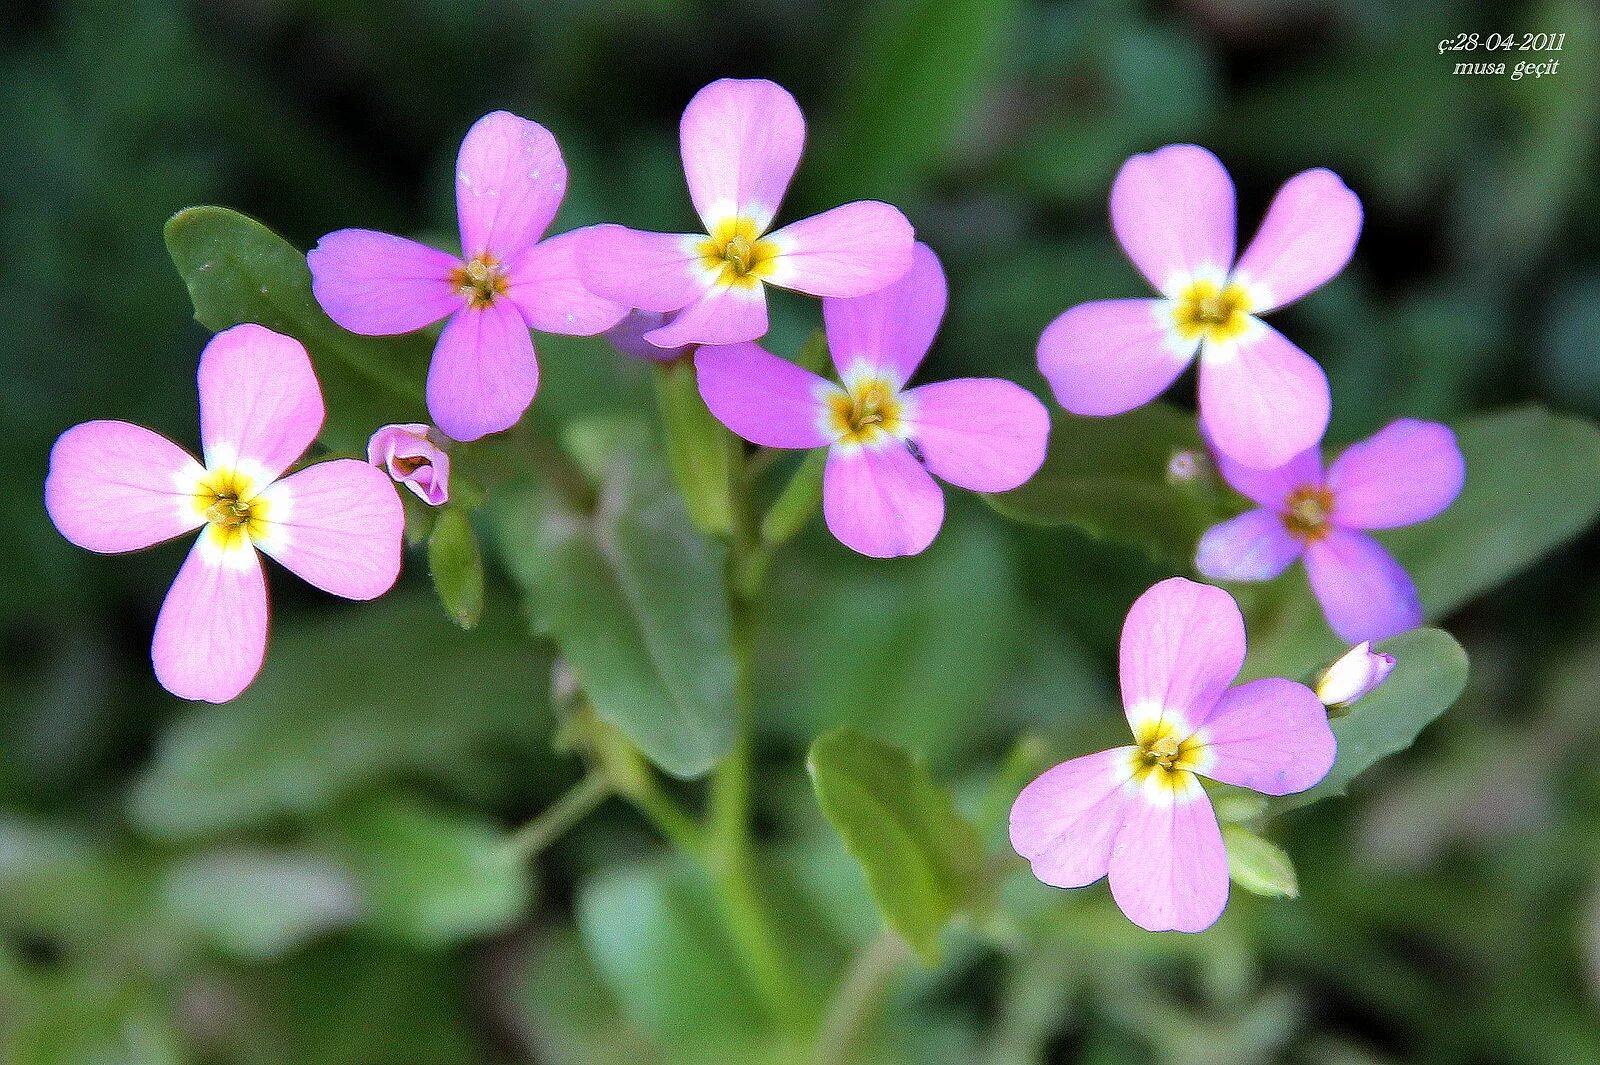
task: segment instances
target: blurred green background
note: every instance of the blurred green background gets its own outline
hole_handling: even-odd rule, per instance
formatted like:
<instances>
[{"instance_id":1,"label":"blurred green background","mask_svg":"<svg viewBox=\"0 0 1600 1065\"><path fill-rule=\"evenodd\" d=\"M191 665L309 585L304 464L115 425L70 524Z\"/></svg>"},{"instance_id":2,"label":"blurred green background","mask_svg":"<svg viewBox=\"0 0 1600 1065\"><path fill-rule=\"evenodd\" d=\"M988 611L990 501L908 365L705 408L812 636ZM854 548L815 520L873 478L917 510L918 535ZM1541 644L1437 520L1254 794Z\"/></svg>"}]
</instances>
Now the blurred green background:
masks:
<instances>
[{"instance_id":1,"label":"blurred green background","mask_svg":"<svg viewBox=\"0 0 1600 1065\"><path fill-rule=\"evenodd\" d=\"M542 857L531 878L502 856L502 831L546 807L579 772L553 745L549 662L509 594L492 595L480 630L457 633L440 614L417 555L397 591L371 607L330 600L272 572L275 634L261 681L231 706L187 706L158 689L147 663L152 620L184 547L106 559L71 548L45 519L40 492L50 442L78 420L123 417L195 444L194 364L205 338L161 241L166 217L190 203L223 203L265 221L301 248L347 224L417 234L451 231L453 153L473 118L503 106L555 132L572 172L559 229L601 220L680 230L690 221L677 150L677 117L696 88L720 75L769 76L797 94L811 129L786 217L865 195L899 203L947 265L952 309L927 374L995 373L1041 390L1032 348L1045 323L1073 302L1143 291L1109 234L1104 198L1124 157L1175 140L1203 142L1223 156L1239 184L1241 245L1279 182L1307 166L1334 167L1364 200L1367 221L1353 266L1278 323L1328 369L1336 396L1331 441L1350 440L1401 414L1445 419L1525 400L1600 416L1600 11L1584 0L1498 5L1332 0L1041 3L1036 0L752 0L731 6L672 0L81 2L13 6L0 16L0 314L6 323L0 413L9 447L0 574L0 1060L9 1065L573 1063L769 1061L743 1040L755 1011L698 896L639 819L614 802ZM1553 1063L1600 1062L1600 577L1593 531L1448 621L1474 662L1469 694L1411 750L1363 778L1355 794L1287 819L1283 840L1300 865L1302 899L1268 904L1237 891L1222 924L1198 939L1140 934L1094 891L1028 894L1016 928L961 933L940 969L899 982L868 1061L938 1063ZM851 721L920 751L982 811L997 767L1024 731L1076 754L1113 719L1112 648L1127 603L1165 569L1143 555L1060 530L1025 530L953 495L948 527L924 558L884 565L852 557L814 528L782 561L762 640L759 818L764 868L785 873L787 915L821 983L876 926L859 874L821 820L803 774L804 748L825 727ZM540 419L650 404L648 374L596 342L541 339ZM1560 72L1539 80L1455 76L1437 41L1469 31L1565 32ZM813 304L775 302L772 346L791 353L816 324Z\"/></svg>"}]
</instances>

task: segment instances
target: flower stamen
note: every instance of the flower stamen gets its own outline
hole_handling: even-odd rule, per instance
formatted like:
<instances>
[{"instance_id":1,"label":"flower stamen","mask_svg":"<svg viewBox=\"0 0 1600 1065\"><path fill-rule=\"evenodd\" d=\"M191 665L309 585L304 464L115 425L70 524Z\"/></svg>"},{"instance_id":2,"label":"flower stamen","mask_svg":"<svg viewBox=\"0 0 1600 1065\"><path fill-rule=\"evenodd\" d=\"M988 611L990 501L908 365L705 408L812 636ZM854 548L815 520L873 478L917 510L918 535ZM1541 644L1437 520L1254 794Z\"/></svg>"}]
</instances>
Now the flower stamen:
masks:
<instances>
[{"instance_id":1,"label":"flower stamen","mask_svg":"<svg viewBox=\"0 0 1600 1065\"><path fill-rule=\"evenodd\" d=\"M1332 493L1325 486L1302 486L1288 496L1281 519L1289 534L1306 543L1312 543L1326 536L1331 526L1330 521L1334 504Z\"/></svg>"},{"instance_id":2,"label":"flower stamen","mask_svg":"<svg viewBox=\"0 0 1600 1065\"><path fill-rule=\"evenodd\" d=\"M469 306L476 308L488 306L509 290L509 278L498 260L487 253L473 258L451 272L450 280L460 295L467 299Z\"/></svg>"}]
</instances>

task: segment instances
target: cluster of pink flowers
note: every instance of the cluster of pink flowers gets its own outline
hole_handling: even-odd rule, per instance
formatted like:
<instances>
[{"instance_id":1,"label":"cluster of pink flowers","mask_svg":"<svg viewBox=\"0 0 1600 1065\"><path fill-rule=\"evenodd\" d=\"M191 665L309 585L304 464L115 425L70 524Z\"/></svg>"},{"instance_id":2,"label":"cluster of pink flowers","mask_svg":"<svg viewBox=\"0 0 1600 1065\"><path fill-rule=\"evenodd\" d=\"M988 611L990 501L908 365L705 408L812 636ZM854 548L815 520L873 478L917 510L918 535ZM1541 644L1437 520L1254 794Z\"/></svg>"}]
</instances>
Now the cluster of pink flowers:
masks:
<instances>
[{"instance_id":1,"label":"cluster of pink flowers","mask_svg":"<svg viewBox=\"0 0 1600 1065\"><path fill-rule=\"evenodd\" d=\"M478 120L462 141L455 173L460 255L369 229L328 233L307 256L318 303L344 329L373 336L413 332L442 322L425 385L431 422L384 425L370 438L368 464L341 458L287 472L315 440L324 416L320 390L301 344L255 324L218 333L199 360L204 465L152 431L122 422L90 422L65 432L53 451L45 501L60 532L88 550L121 553L200 529L157 620L152 655L159 682L185 699L231 700L257 675L266 649L267 601L259 550L323 590L355 600L380 596L398 577L404 520L396 483L432 507L448 503L452 446L515 426L534 399L540 377L533 332L604 337L621 352L659 361L692 358L704 403L729 430L753 444L778 449L826 449L822 514L837 540L864 555L886 558L924 551L943 523L942 481L976 492L1003 492L1025 483L1043 464L1051 419L1039 399L1009 380L968 378L909 386L943 319L948 291L940 261L895 206L864 200L772 228L802 154L806 123L793 97L768 80L719 80L696 93L682 116L681 149L690 200L705 232L661 235L605 224L545 237L566 190L567 170L555 138L539 124L499 111ZM1298 174L1278 192L1256 237L1236 261L1233 184L1206 149L1182 144L1129 159L1111 188L1111 222L1130 259L1162 296L1081 304L1062 314L1041 336L1038 365L1063 407L1079 415L1115 415L1154 399L1198 356L1200 423L1224 480L1258 506L1206 532L1195 565L1208 579L1271 580L1300 558L1334 630L1349 642L1383 639L1421 622L1416 588L1369 532L1425 520L1447 507L1463 486L1463 459L1448 428L1398 421L1323 468L1319 446L1329 418L1329 385L1317 363L1257 316L1299 299L1332 278L1350 258L1363 217L1357 197L1326 169ZM1144 928L1198 931L1218 918L1229 890L1223 840L1200 776L1277 796L1313 786L1334 763L1334 741L1322 700L1303 684L1275 678L1230 687L1245 658L1244 620L1228 592L1173 577L1135 602L1122 634L1121 690L1135 744L1060 764L1027 786L1011 813L1011 841L1045 883L1074 888L1108 876L1114 900ZM818 297L835 375L825 378L763 349L768 284ZM1351 701L1379 683L1394 663L1363 643L1327 683L1329 700ZM1172 476L1197 477L1198 455L1187 454Z\"/></svg>"}]
</instances>

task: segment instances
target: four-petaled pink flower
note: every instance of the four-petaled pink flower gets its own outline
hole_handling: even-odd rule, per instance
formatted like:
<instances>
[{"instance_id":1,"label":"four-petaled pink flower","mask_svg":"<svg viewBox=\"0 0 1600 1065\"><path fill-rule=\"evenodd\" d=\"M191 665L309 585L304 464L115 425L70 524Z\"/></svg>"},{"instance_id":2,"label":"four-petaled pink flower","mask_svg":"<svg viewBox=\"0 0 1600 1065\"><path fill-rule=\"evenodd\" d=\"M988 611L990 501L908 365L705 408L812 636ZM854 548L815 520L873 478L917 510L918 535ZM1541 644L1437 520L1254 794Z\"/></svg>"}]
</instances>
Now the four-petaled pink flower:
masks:
<instances>
[{"instance_id":1,"label":"four-petaled pink flower","mask_svg":"<svg viewBox=\"0 0 1600 1065\"><path fill-rule=\"evenodd\" d=\"M1295 559L1303 557L1310 584L1334 632L1347 642L1384 639L1418 626L1423 616L1416 589L1407 573L1377 541L1362 531L1394 528L1428 520L1447 508L1461 491L1465 475L1464 459L1452 431L1438 423L1398 419L1365 441L1351 446L1323 473L1319 446L1313 446L1276 470L1258 470L1240 466L1218 451L1218 469L1228 484L1260 506L1208 530L1199 543L1195 565L1202 575L1216 580L1265 581L1280 575Z\"/></svg>"},{"instance_id":2,"label":"four-petaled pink flower","mask_svg":"<svg viewBox=\"0 0 1600 1065\"><path fill-rule=\"evenodd\" d=\"M890 557L919 553L931 543L942 522L945 500L929 471L957 486L980 492L1007 491L1030 478L1043 461L1050 419L1041 402L1020 386L1001 379L969 378L904 388L931 345L946 307L946 283L938 260L925 245L916 244L912 268L898 281L871 296L822 301L827 340L842 384L832 383L751 343L700 348L695 356L701 394L712 412L732 431L755 444L788 449L830 448L824 474L824 516L831 531L845 545L867 556Z\"/></svg>"},{"instance_id":3,"label":"four-petaled pink flower","mask_svg":"<svg viewBox=\"0 0 1600 1065\"><path fill-rule=\"evenodd\" d=\"M404 485L429 506L439 506L448 501L450 464L449 455L430 437L431 427L421 423L403 423L383 426L368 441L368 459L371 464L385 470L393 480Z\"/></svg>"},{"instance_id":4,"label":"four-petaled pink flower","mask_svg":"<svg viewBox=\"0 0 1600 1065\"><path fill-rule=\"evenodd\" d=\"M1229 687L1243 664L1246 648L1242 615L1226 591L1174 577L1152 587L1132 606L1121 634L1120 665L1123 704L1136 743L1068 761L1043 773L1023 790L1010 811L1010 842L1044 884L1066 888L1082 887L1108 876L1113 899L1132 922L1148 930L1198 932L1213 924L1225 908L1229 887L1227 857L1216 816L1199 776L1275 796L1310 789L1327 774L1335 758L1335 741L1322 703L1307 686L1271 677Z\"/></svg>"},{"instance_id":5,"label":"four-petaled pink flower","mask_svg":"<svg viewBox=\"0 0 1600 1065\"><path fill-rule=\"evenodd\" d=\"M702 88L688 104L681 121L681 150L692 202L707 231L704 235L657 234L607 224L590 229L579 253L585 283L596 294L648 312L682 311L669 323L644 334L648 341L666 349L686 344L730 344L758 339L767 332L766 283L822 297L854 297L873 293L901 277L910 266L913 229L898 209L877 201L856 201L767 233L800 158L805 134L805 121L792 95L771 81L723 79Z\"/></svg>"},{"instance_id":6,"label":"four-petaled pink flower","mask_svg":"<svg viewBox=\"0 0 1600 1065\"><path fill-rule=\"evenodd\" d=\"M539 241L563 200L567 170L555 139L543 126L502 111L478 119L465 137L457 160L456 195L463 257L459 259L414 241L370 230L345 229L324 236L308 255L314 294L328 315L343 328L368 336L408 333L449 317L436 346L427 379L427 407L440 430L453 439L468 441L512 427L531 404L538 385L538 365L530 330L571 335L593 335L614 326L629 309L591 294L579 280L575 252L583 230Z\"/></svg>"},{"instance_id":7,"label":"four-petaled pink flower","mask_svg":"<svg viewBox=\"0 0 1600 1065\"><path fill-rule=\"evenodd\" d=\"M176 577L156 621L152 657L159 683L180 698L230 701L251 682L263 662L268 626L267 588L258 549L323 591L352 599L373 599L389 589L399 574L404 513L390 479L369 464L351 459L328 460L281 477L312 443L325 417L322 397L307 354L297 341L250 323L217 334L203 351L198 371L204 467L177 445L143 427L119 421L94 421L75 426L60 437L52 451L44 498L52 520L67 540L95 552L117 553L140 549L199 528L202 532Z\"/></svg>"},{"instance_id":8,"label":"four-petaled pink flower","mask_svg":"<svg viewBox=\"0 0 1600 1065\"><path fill-rule=\"evenodd\" d=\"M1257 316L1299 299L1337 275L1351 256L1363 220L1360 202L1335 174L1325 169L1308 170L1290 179L1277 193L1254 240L1235 264L1235 196L1229 173L1212 153L1195 145L1175 145L1128 159L1116 177L1110 199L1112 226L1129 259L1164 298L1097 301L1070 308L1047 327L1038 345L1039 366L1065 409L1083 415L1115 415L1142 405L1164 391L1199 353L1199 405L1201 422L1218 447L1238 463L1259 468L1278 467L1322 438L1331 405L1326 377L1316 362Z\"/></svg>"}]
</instances>

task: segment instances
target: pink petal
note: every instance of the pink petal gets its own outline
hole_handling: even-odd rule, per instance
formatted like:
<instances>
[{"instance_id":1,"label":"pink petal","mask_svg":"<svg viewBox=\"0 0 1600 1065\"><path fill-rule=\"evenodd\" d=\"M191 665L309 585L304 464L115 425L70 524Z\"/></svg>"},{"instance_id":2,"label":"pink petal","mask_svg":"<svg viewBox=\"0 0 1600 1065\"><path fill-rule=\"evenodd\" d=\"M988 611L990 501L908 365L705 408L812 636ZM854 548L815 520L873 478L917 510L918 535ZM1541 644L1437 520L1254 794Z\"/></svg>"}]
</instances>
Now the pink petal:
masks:
<instances>
[{"instance_id":1,"label":"pink petal","mask_svg":"<svg viewBox=\"0 0 1600 1065\"><path fill-rule=\"evenodd\" d=\"M1360 201L1335 173L1321 168L1300 173L1284 184L1275 197L1260 228L1238 263L1234 273L1259 295L1260 305L1251 308L1261 314L1295 301L1335 277L1350 259L1360 231L1363 213Z\"/></svg>"},{"instance_id":2,"label":"pink petal","mask_svg":"<svg viewBox=\"0 0 1600 1065\"><path fill-rule=\"evenodd\" d=\"M205 519L194 505L193 487L205 471L186 451L149 429L119 421L95 421L78 425L63 433L52 449L45 489L47 512L60 533L75 545L103 554L141 549L198 528Z\"/></svg>"},{"instance_id":3,"label":"pink petal","mask_svg":"<svg viewBox=\"0 0 1600 1065\"><path fill-rule=\"evenodd\" d=\"M543 127L502 110L481 117L469 130L459 150L456 174L456 196L464 257L470 259L488 252L505 263L539 240L554 217L564 195L567 180L566 167L554 137Z\"/></svg>"},{"instance_id":4,"label":"pink petal","mask_svg":"<svg viewBox=\"0 0 1600 1065\"><path fill-rule=\"evenodd\" d=\"M167 690L181 698L221 703L233 699L251 683L263 663L268 627L267 591L259 558L247 541L235 540L231 548L220 548L216 526L208 526L188 555L164 601L156 623L151 654L157 679Z\"/></svg>"},{"instance_id":5,"label":"pink petal","mask_svg":"<svg viewBox=\"0 0 1600 1065\"><path fill-rule=\"evenodd\" d=\"M631 308L660 312L675 311L696 301L711 285L696 246L707 239L703 236L643 232L608 223L579 230L583 235L576 252L582 281L590 292Z\"/></svg>"},{"instance_id":6,"label":"pink petal","mask_svg":"<svg viewBox=\"0 0 1600 1065\"><path fill-rule=\"evenodd\" d=\"M1465 476L1464 458L1452 430L1439 423L1404 419L1393 422L1365 441L1352 445L1331 465L1327 481L1335 500L1334 518L1342 526L1367 529L1382 529L1412 524L1432 518L1448 507L1461 491Z\"/></svg>"},{"instance_id":7,"label":"pink petal","mask_svg":"<svg viewBox=\"0 0 1600 1065\"><path fill-rule=\"evenodd\" d=\"M925 244L915 243L911 268L898 280L875 293L854 298L829 298L822 301L825 329L834 364L841 372L859 360L891 371L899 385L905 385L930 348L946 309L947 285L939 260Z\"/></svg>"},{"instance_id":8,"label":"pink petal","mask_svg":"<svg viewBox=\"0 0 1600 1065\"><path fill-rule=\"evenodd\" d=\"M688 354L694 349L694 345L686 344L671 348L660 348L644 339L647 334L669 323L673 315L668 312L633 310L614 326L603 334L605 341L619 352L628 356L659 362L668 362Z\"/></svg>"},{"instance_id":9,"label":"pink petal","mask_svg":"<svg viewBox=\"0 0 1600 1065\"><path fill-rule=\"evenodd\" d=\"M891 440L878 447L831 447L824 473L824 516L829 529L846 546L868 557L887 558L920 553L932 542L942 522L944 506L942 491L902 443Z\"/></svg>"},{"instance_id":10,"label":"pink petal","mask_svg":"<svg viewBox=\"0 0 1600 1065\"><path fill-rule=\"evenodd\" d=\"M1274 329L1257 320L1250 334L1235 344L1208 345L1202 354L1199 381L1199 405L1203 426L1216 447L1239 464L1263 470L1283 465L1319 443L1328 423L1330 400L1328 380L1318 364Z\"/></svg>"},{"instance_id":11,"label":"pink petal","mask_svg":"<svg viewBox=\"0 0 1600 1065\"><path fill-rule=\"evenodd\" d=\"M1269 509L1281 510L1289 495L1302 488L1322 486L1324 481L1320 446L1314 446L1299 453L1282 466L1260 469L1245 466L1232 460L1208 439L1207 443L1222 479L1232 488L1249 499Z\"/></svg>"},{"instance_id":12,"label":"pink petal","mask_svg":"<svg viewBox=\"0 0 1600 1065\"><path fill-rule=\"evenodd\" d=\"M1278 512L1274 510L1255 509L1212 527L1201 537L1196 556L1196 568L1202 576L1214 580L1239 581L1266 581L1279 576L1301 553L1301 544L1289 535Z\"/></svg>"},{"instance_id":13,"label":"pink petal","mask_svg":"<svg viewBox=\"0 0 1600 1065\"><path fill-rule=\"evenodd\" d=\"M1091 302L1072 307L1049 324L1038 343L1038 367L1051 386L1059 403L1073 414L1103 416L1119 414L1143 405L1165 391L1191 362L1199 342L1176 344L1171 338L1169 306L1164 300L1131 299Z\"/></svg>"},{"instance_id":14,"label":"pink petal","mask_svg":"<svg viewBox=\"0 0 1600 1065\"><path fill-rule=\"evenodd\" d=\"M694 354L700 394L713 414L734 433L761 446L796 449L826 446L834 437L824 430L825 407L821 396L837 388L822 378L749 342L735 345L702 347Z\"/></svg>"},{"instance_id":15,"label":"pink petal","mask_svg":"<svg viewBox=\"0 0 1600 1065\"><path fill-rule=\"evenodd\" d=\"M324 416L323 398L307 353L299 341L254 324L241 324L216 334L202 352L198 373L202 437L207 468L216 469L240 464L259 464L259 475L268 480L276 478L307 450L320 430Z\"/></svg>"},{"instance_id":16,"label":"pink petal","mask_svg":"<svg viewBox=\"0 0 1600 1065\"><path fill-rule=\"evenodd\" d=\"M1116 835L1109 865L1109 881L1113 899L1131 921L1149 931L1201 932L1214 923L1225 908L1229 887L1227 858L1216 817L1205 791L1191 774L1181 775L1178 788L1170 790L1157 773L1151 775L1135 801L1129 802L1123 823Z\"/></svg>"},{"instance_id":17,"label":"pink petal","mask_svg":"<svg viewBox=\"0 0 1600 1065\"><path fill-rule=\"evenodd\" d=\"M1226 692L1203 727L1205 767L1197 770L1212 779L1270 795L1282 795L1302 791L1315 785L1326 775L1334 762L1336 745L1325 707L1309 687L1280 677L1247 682Z\"/></svg>"},{"instance_id":18,"label":"pink petal","mask_svg":"<svg viewBox=\"0 0 1600 1065\"><path fill-rule=\"evenodd\" d=\"M267 504L268 531L255 545L316 588L348 599L369 600L385 593L399 574L404 520L403 507L388 476L373 466L355 459L336 459L312 465L271 485L258 497Z\"/></svg>"},{"instance_id":19,"label":"pink petal","mask_svg":"<svg viewBox=\"0 0 1600 1065\"><path fill-rule=\"evenodd\" d=\"M1010 811L1010 840L1015 851L1031 863L1034 876L1044 883L1061 888L1083 887L1106 875L1110 863L1113 840L1134 797L1128 783L1132 776L1135 747L1122 747L1070 760L1042 773L1020 793Z\"/></svg>"},{"instance_id":20,"label":"pink petal","mask_svg":"<svg viewBox=\"0 0 1600 1065\"><path fill-rule=\"evenodd\" d=\"M980 492L1005 492L1027 481L1044 462L1050 419L1042 403L1026 389L1009 381L989 378L966 378L925 385L906 393L912 402L908 432L930 472L957 486Z\"/></svg>"},{"instance_id":21,"label":"pink petal","mask_svg":"<svg viewBox=\"0 0 1600 1065\"><path fill-rule=\"evenodd\" d=\"M443 319L462 305L463 298L448 277L461 264L454 257L418 242L370 230L344 229L325 235L307 255L315 297L329 317L346 330L365 335L391 335L411 332Z\"/></svg>"},{"instance_id":22,"label":"pink petal","mask_svg":"<svg viewBox=\"0 0 1600 1065\"><path fill-rule=\"evenodd\" d=\"M1182 714L1190 723L1205 717L1241 669L1246 651L1243 618L1231 595L1218 588L1175 577L1156 583L1132 605L1122 631L1120 649L1120 674L1124 706L1131 725L1170 713Z\"/></svg>"},{"instance_id":23,"label":"pink petal","mask_svg":"<svg viewBox=\"0 0 1600 1065\"><path fill-rule=\"evenodd\" d=\"M612 328L628 313L628 307L593 294L582 282L577 251L592 235L582 228L537 243L507 264L509 286L506 296L518 307L531 330L565 335L590 336Z\"/></svg>"},{"instance_id":24,"label":"pink petal","mask_svg":"<svg viewBox=\"0 0 1600 1065\"><path fill-rule=\"evenodd\" d=\"M1334 528L1308 547L1304 555L1308 579L1331 627L1346 643L1385 639L1421 625L1423 615L1417 591L1408 574L1378 542L1365 534Z\"/></svg>"},{"instance_id":25,"label":"pink petal","mask_svg":"<svg viewBox=\"0 0 1600 1065\"><path fill-rule=\"evenodd\" d=\"M1132 262L1157 291L1176 298L1179 288L1196 274L1207 273L1220 277L1229 272L1235 249L1235 197L1232 181L1223 165L1212 152L1194 145L1171 145L1148 154L1134 155L1121 168L1112 187L1110 205L1113 229Z\"/></svg>"},{"instance_id":26,"label":"pink petal","mask_svg":"<svg viewBox=\"0 0 1600 1065\"><path fill-rule=\"evenodd\" d=\"M497 300L485 307L461 309L447 324L434 351L428 375L426 393L429 410L438 428L453 440L469 441L510 428L519 420L534 398L538 382L538 366L529 330L517 308L509 300Z\"/></svg>"},{"instance_id":27,"label":"pink petal","mask_svg":"<svg viewBox=\"0 0 1600 1065\"><path fill-rule=\"evenodd\" d=\"M764 238L780 248L765 281L778 286L821 297L860 297L875 293L905 276L913 262L914 229L898 209L877 201L851 202L786 226Z\"/></svg>"},{"instance_id":28,"label":"pink petal","mask_svg":"<svg viewBox=\"0 0 1600 1065\"><path fill-rule=\"evenodd\" d=\"M368 462L384 470L395 482L403 484L429 506L440 506L448 500L450 456L429 438L430 427L420 423L385 425L368 440ZM408 471L396 460L425 459L425 463Z\"/></svg>"},{"instance_id":29,"label":"pink petal","mask_svg":"<svg viewBox=\"0 0 1600 1065\"><path fill-rule=\"evenodd\" d=\"M663 348L674 348L690 344L725 345L755 340L767 332L768 322L764 289L759 285L745 287L719 286L706 290L699 300L681 311L669 322L644 334L645 340Z\"/></svg>"},{"instance_id":30,"label":"pink petal","mask_svg":"<svg viewBox=\"0 0 1600 1065\"><path fill-rule=\"evenodd\" d=\"M752 218L761 232L770 225L797 166L805 139L805 121L795 100L785 89L765 79L721 79L702 88L687 105L680 124L681 153L691 196L697 212L708 229L729 216Z\"/></svg>"}]
</instances>

